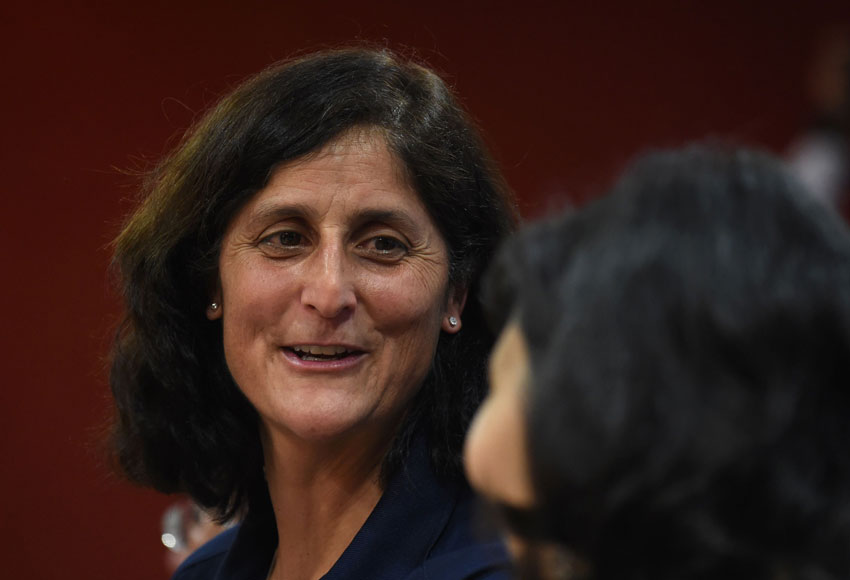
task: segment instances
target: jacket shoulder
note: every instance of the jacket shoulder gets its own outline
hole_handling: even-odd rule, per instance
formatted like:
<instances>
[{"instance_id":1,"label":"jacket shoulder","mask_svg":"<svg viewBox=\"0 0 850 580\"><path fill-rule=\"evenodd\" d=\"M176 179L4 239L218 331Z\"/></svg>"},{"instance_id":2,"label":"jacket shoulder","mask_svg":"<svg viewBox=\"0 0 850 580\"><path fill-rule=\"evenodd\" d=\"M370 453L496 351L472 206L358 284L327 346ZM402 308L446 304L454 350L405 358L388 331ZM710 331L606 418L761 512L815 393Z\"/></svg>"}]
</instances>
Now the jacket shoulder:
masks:
<instances>
[{"instance_id":1,"label":"jacket shoulder","mask_svg":"<svg viewBox=\"0 0 850 580\"><path fill-rule=\"evenodd\" d=\"M430 559L407 580L509 580L513 579L511 560L503 543L499 541L493 541L469 546L446 553Z\"/></svg>"},{"instance_id":2,"label":"jacket shoulder","mask_svg":"<svg viewBox=\"0 0 850 580\"><path fill-rule=\"evenodd\" d=\"M172 580L209 580L215 577L234 541L238 530L238 526L224 531L196 550L181 564L172 576Z\"/></svg>"}]
</instances>

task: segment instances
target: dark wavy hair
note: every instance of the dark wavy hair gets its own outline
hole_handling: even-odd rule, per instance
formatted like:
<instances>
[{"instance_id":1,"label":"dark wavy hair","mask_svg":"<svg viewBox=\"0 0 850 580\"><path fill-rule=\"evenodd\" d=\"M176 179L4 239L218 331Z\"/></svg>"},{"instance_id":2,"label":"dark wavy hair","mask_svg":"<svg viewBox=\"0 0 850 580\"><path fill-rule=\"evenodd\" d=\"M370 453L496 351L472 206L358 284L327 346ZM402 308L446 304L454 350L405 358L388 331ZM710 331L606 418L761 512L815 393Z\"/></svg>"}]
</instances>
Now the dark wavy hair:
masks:
<instances>
[{"instance_id":1,"label":"dark wavy hair","mask_svg":"<svg viewBox=\"0 0 850 580\"><path fill-rule=\"evenodd\" d=\"M460 448L467 424L484 390L484 367L492 340L476 297L479 277L499 241L515 228L517 217L514 201L474 124L435 72L385 50L357 48L315 53L274 66L245 81L213 107L146 179L143 186L144 199L115 242L113 267L119 278L126 311L113 345L110 381L117 411L112 445L121 468L133 480L165 492L186 492L201 504L227 518L266 492L257 414L234 383L224 360L221 326L204 315L216 284L220 243L227 224L244 203L265 186L275 166L314 152L352 128L372 128L383 136L444 237L450 251L450 282L455 289L468 289L463 331L453 336L441 333L433 366L385 457L382 473L385 479L403 463L413 432L426 431L435 468L443 474L458 473Z\"/></svg>"},{"instance_id":2,"label":"dark wavy hair","mask_svg":"<svg viewBox=\"0 0 850 580\"><path fill-rule=\"evenodd\" d=\"M652 154L638 162L607 196L573 214L529 229L502 249L485 283L488 308L499 325L513 313L529 345L532 374L527 416L531 472L539 507L531 511L505 510L517 533L536 540L558 542L583 563L573 577L600 580L655 579L826 579L850 577L850 235L839 216L812 200L777 160L757 152L696 145L685 150Z\"/></svg>"}]
</instances>

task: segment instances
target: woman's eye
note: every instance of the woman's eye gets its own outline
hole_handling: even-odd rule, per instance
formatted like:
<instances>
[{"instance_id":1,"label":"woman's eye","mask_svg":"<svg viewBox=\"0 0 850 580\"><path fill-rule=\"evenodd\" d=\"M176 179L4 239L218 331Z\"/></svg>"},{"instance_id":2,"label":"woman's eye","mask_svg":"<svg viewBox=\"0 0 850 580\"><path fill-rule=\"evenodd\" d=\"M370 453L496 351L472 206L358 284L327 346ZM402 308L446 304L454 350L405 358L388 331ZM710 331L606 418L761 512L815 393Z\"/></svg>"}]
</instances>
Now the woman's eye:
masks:
<instances>
[{"instance_id":1,"label":"woman's eye","mask_svg":"<svg viewBox=\"0 0 850 580\"><path fill-rule=\"evenodd\" d=\"M365 242L362 246L368 251L370 256L385 260L395 260L400 259L406 255L408 251L407 246L397 239L389 236L377 236Z\"/></svg>"},{"instance_id":2,"label":"woman's eye","mask_svg":"<svg viewBox=\"0 0 850 580\"><path fill-rule=\"evenodd\" d=\"M305 239L303 235L295 231L287 230L276 232L265 237L260 242L261 246L273 252L277 252L299 248L305 244Z\"/></svg>"},{"instance_id":3,"label":"woman's eye","mask_svg":"<svg viewBox=\"0 0 850 580\"><path fill-rule=\"evenodd\" d=\"M301 245L303 239L302 235L296 232L290 231L284 231L276 234L275 235L276 240L281 246L285 246L289 247Z\"/></svg>"},{"instance_id":4,"label":"woman's eye","mask_svg":"<svg viewBox=\"0 0 850 580\"><path fill-rule=\"evenodd\" d=\"M392 238L380 236L374 239L374 245L376 250L383 253L406 249L399 241Z\"/></svg>"}]
</instances>

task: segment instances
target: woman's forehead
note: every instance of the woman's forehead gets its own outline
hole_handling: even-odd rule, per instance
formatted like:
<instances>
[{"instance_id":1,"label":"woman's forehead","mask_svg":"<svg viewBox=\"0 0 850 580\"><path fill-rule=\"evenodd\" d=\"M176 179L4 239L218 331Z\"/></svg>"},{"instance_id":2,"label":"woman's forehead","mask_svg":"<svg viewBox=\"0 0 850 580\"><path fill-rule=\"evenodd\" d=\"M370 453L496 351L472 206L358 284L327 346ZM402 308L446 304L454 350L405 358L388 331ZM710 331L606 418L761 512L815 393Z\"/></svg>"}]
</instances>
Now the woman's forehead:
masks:
<instances>
[{"instance_id":1,"label":"woman's forehead","mask_svg":"<svg viewBox=\"0 0 850 580\"><path fill-rule=\"evenodd\" d=\"M281 162L273 167L270 173L272 175L281 171L318 160L343 156L354 151L368 155L383 156L388 156L392 165L404 173L404 165L391 150L386 132L383 128L372 125L356 125L345 130L320 146L298 157Z\"/></svg>"},{"instance_id":2,"label":"woman's forehead","mask_svg":"<svg viewBox=\"0 0 850 580\"><path fill-rule=\"evenodd\" d=\"M388 149L383 139L373 133L360 133L344 135L316 153L276 168L268 183L248 201L231 223L231 227L254 229L284 219L294 218L314 223L328 219L350 226L369 221L387 223L415 233L418 230L438 230L420 196L401 176L396 158Z\"/></svg>"}]
</instances>

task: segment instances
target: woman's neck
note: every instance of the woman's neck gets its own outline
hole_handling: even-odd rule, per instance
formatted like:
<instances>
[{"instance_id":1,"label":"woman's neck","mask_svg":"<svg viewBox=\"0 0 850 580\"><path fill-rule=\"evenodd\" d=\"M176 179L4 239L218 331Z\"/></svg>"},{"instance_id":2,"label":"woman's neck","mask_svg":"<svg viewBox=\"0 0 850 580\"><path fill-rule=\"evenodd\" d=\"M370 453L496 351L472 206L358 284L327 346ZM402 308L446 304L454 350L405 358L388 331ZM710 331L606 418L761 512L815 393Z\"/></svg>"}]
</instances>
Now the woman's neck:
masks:
<instances>
[{"instance_id":1,"label":"woman's neck","mask_svg":"<svg viewBox=\"0 0 850 580\"><path fill-rule=\"evenodd\" d=\"M278 531L278 553L270 579L315 580L327 572L341 555L362 526L382 495L380 480L381 462L387 448L387 437L348 436L334 441L309 442L293 438L291 434L264 427L263 438L266 461L266 476Z\"/></svg>"}]
</instances>

